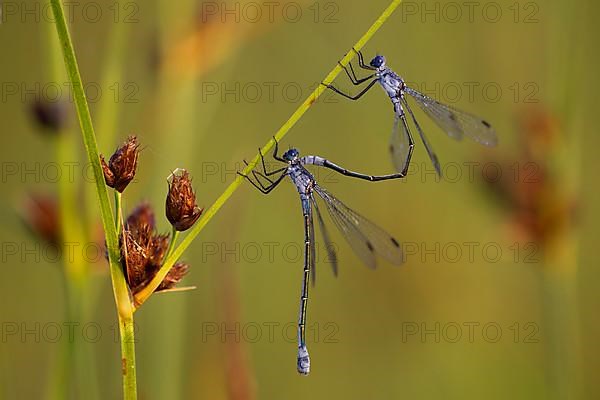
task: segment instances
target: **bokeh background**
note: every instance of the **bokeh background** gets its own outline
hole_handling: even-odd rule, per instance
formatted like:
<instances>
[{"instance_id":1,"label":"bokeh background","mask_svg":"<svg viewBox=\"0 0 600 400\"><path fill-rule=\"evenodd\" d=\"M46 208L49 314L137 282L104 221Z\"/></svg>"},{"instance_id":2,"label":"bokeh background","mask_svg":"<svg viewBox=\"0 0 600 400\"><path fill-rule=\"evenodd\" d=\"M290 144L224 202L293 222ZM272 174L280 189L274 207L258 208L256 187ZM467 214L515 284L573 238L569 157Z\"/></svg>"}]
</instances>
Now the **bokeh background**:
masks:
<instances>
[{"instance_id":1,"label":"bokeh background","mask_svg":"<svg viewBox=\"0 0 600 400\"><path fill-rule=\"evenodd\" d=\"M418 116L442 162L446 180L437 181L421 143L417 143L411 175L405 182L368 183L318 171L319 181L342 200L389 231L404 244L406 263L398 269L381 260L378 271L366 269L330 223L340 262L340 276L335 280L322 251L318 258L319 281L310 298L308 338L313 367L309 377L299 377L295 369L294 323L297 317L302 264L302 220L296 191L287 181L267 198L244 184L212 220L183 258L193 266L183 284L197 286L196 291L156 295L136 314L139 393L142 399L298 399L303 398L590 399L599 397L597 226L598 217L597 104L597 2L498 1L486 2L405 2L366 46L365 54L385 53L391 67L423 91L453 105L485 117L497 128L500 145L490 150L466 139L462 144L447 137L418 110ZM143 148L135 181L124 194L126 211L145 200L154 205L160 231L170 231L163 211L169 173L177 167L190 170L200 205L209 206L235 177L235 171L263 145L385 8L389 1L204 2L188 1L101 1L74 3L67 10L101 150L107 156L130 134L137 134ZM30 0L22 2L3 1L0 37L2 195L0 199L2 274L0 285L0 399L73 398L105 399L121 397L119 346L115 336L116 317L107 266L102 254L82 252L84 245L97 238L97 212L73 106L56 45L49 5ZM282 147L297 146L304 154L320 154L349 168L370 173L386 173L392 168L386 152L392 121L390 102L377 87L357 104L325 94L283 140ZM64 236L76 237L73 254L57 252L50 242L64 246ZM336 84L354 91L343 75Z\"/></svg>"}]
</instances>

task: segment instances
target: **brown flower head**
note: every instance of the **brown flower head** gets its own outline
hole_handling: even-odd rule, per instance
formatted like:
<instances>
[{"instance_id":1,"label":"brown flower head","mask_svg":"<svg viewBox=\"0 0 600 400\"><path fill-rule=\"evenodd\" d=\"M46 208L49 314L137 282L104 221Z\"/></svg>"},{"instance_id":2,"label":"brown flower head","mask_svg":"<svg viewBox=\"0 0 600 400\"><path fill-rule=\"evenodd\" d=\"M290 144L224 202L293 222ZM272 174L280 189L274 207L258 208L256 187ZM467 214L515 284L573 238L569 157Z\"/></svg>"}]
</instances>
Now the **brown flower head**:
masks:
<instances>
[{"instance_id":1,"label":"brown flower head","mask_svg":"<svg viewBox=\"0 0 600 400\"><path fill-rule=\"evenodd\" d=\"M169 235L161 234L159 235L154 235L151 240L150 245L148 257L149 257L149 264L153 269L158 270L162 264L168 248L170 242Z\"/></svg>"},{"instance_id":2,"label":"brown flower head","mask_svg":"<svg viewBox=\"0 0 600 400\"><path fill-rule=\"evenodd\" d=\"M169 245L169 236L156 233L155 220L154 212L148 203L142 203L128 217L125 224L125 241L121 232L121 253L122 265L125 271L129 287L133 294L137 293L149 283L159 270L162 264ZM169 272L157 290L163 290L171 288L180 281L187 271L188 266L183 267L176 264Z\"/></svg>"},{"instance_id":3,"label":"brown flower head","mask_svg":"<svg viewBox=\"0 0 600 400\"><path fill-rule=\"evenodd\" d=\"M196 203L196 197L191 184L191 180L188 171L181 169L177 169L168 179L169 185L169 189L166 201L166 214L167 218L176 230L180 231L184 231L190 228L198 219L204 210L199 208Z\"/></svg>"},{"instance_id":4,"label":"brown flower head","mask_svg":"<svg viewBox=\"0 0 600 400\"><path fill-rule=\"evenodd\" d=\"M182 262L178 262L172 267L162 282L159 286L156 291L160 291L170 289L180 282L182 278L186 275L189 269L189 265Z\"/></svg>"},{"instance_id":5,"label":"brown flower head","mask_svg":"<svg viewBox=\"0 0 600 400\"><path fill-rule=\"evenodd\" d=\"M143 203L134 209L127 219L124 228L125 232L120 232L121 244L121 258L130 289L134 292L147 280L147 268L153 235L155 228L155 223L154 214L148 203Z\"/></svg>"},{"instance_id":6,"label":"brown flower head","mask_svg":"<svg viewBox=\"0 0 600 400\"><path fill-rule=\"evenodd\" d=\"M52 245L55 246L59 245L61 241L61 230L58 204L56 198L46 195L33 194L26 200L22 215L23 221L27 227L34 235Z\"/></svg>"},{"instance_id":7,"label":"brown flower head","mask_svg":"<svg viewBox=\"0 0 600 400\"><path fill-rule=\"evenodd\" d=\"M133 293L137 292L137 291L148 278L146 268L148 257L148 246L143 245L135 239L131 232L125 230L125 241L121 233L121 258L126 275L128 285Z\"/></svg>"},{"instance_id":8,"label":"brown flower head","mask_svg":"<svg viewBox=\"0 0 600 400\"><path fill-rule=\"evenodd\" d=\"M44 98L39 98L32 104L31 109L32 116L39 126L52 133L58 133L67 126L69 118L69 109L67 103L59 101L50 101Z\"/></svg>"},{"instance_id":9,"label":"brown flower head","mask_svg":"<svg viewBox=\"0 0 600 400\"><path fill-rule=\"evenodd\" d=\"M109 187L113 188L119 192L123 192L127 186L134 178L137 166L137 162L139 151L139 144L135 136L130 136L121 147L117 149L115 153L111 157L107 165L102 154L100 157L106 183Z\"/></svg>"},{"instance_id":10,"label":"brown flower head","mask_svg":"<svg viewBox=\"0 0 600 400\"><path fill-rule=\"evenodd\" d=\"M500 200L507 212L512 237L520 237L522 241L536 242L542 251L547 248L556 240L560 240L562 234L573 224L579 200L565 190L552 164L554 152L559 144L561 132L559 120L551 111L538 104L534 109L529 107L523 111L523 116L519 124L521 144L516 155L514 151L501 164L503 170L511 172L491 177L486 177L486 182L497 200Z\"/></svg>"},{"instance_id":11,"label":"brown flower head","mask_svg":"<svg viewBox=\"0 0 600 400\"><path fill-rule=\"evenodd\" d=\"M147 202L143 202L131 212L126 221L126 228L133 236L137 240L143 237L150 237L155 228L155 218L154 213L151 207Z\"/></svg>"}]
</instances>

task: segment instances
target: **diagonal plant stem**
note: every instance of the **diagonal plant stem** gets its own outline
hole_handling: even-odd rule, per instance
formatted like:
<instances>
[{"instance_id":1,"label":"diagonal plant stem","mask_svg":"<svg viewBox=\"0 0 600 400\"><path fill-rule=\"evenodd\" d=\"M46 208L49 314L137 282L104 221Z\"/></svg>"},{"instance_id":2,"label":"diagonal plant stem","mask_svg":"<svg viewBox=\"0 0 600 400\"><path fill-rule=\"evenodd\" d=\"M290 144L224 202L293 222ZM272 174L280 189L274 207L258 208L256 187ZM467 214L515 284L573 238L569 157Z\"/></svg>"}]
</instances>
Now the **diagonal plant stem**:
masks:
<instances>
[{"instance_id":1,"label":"diagonal plant stem","mask_svg":"<svg viewBox=\"0 0 600 400\"><path fill-rule=\"evenodd\" d=\"M133 308L124 274L119 262L120 254L118 244L117 230L113 222L113 216L99 156L98 148L91 118L73 46L66 22L63 8L60 0L50 0L55 21L55 25L62 49L66 69L72 85L73 95L87 156L93 171L109 259L111 277L115 301L117 307L121 336L122 367L124 399L137 399L135 360L135 343L133 337Z\"/></svg>"},{"instance_id":2,"label":"diagonal plant stem","mask_svg":"<svg viewBox=\"0 0 600 400\"><path fill-rule=\"evenodd\" d=\"M228 200L243 182L242 176L237 176L235 179L206 211L184 239L173 251L149 284L136 294L134 304L138 307L147 300L160 284L170 269L213 217ZM317 100L326 89L324 85L319 85L298 108L274 135L276 140L281 140ZM402 0L393 0L362 37L356 43L353 48L360 51L391 15L400 4ZM324 84L330 84L342 72L342 66L336 64L323 81ZM243 174L248 174L253 170L259 160L258 153L243 171ZM349 51L339 63L346 67L355 56L354 51ZM267 153L276 143L271 138L262 149L263 154Z\"/></svg>"}]
</instances>

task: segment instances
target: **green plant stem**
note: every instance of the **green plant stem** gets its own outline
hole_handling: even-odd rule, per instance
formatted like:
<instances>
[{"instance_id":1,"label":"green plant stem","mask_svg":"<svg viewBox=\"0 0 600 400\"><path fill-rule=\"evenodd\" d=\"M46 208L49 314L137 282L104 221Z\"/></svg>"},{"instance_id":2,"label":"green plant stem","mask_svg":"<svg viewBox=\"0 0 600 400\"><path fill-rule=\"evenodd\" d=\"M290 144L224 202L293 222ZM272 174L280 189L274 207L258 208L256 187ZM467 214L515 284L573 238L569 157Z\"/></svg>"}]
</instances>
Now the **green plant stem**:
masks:
<instances>
[{"instance_id":1,"label":"green plant stem","mask_svg":"<svg viewBox=\"0 0 600 400\"><path fill-rule=\"evenodd\" d=\"M112 213L99 156L95 135L88 106L73 47L66 23L64 12L60 0L51 0L52 7L55 19L55 24L61 45L66 68L71 82L75 104L86 152L94 174L95 183L100 207L101 217L106 238L115 298L120 313L127 315L127 308L132 308L129 299L129 293L119 261L119 255L117 233L113 223Z\"/></svg>"},{"instance_id":2,"label":"green plant stem","mask_svg":"<svg viewBox=\"0 0 600 400\"><path fill-rule=\"evenodd\" d=\"M61 341L61 346L60 355L58 359L58 365L50 369L52 376L50 384L47 390L46 397L48 400L55 399L63 399L68 397L69 389L69 378L72 374L74 363L74 344L72 340ZM64 80L64 70L60 53L60 48L56 36L53 34L54 30L53 24L47 23L48 32L44 32L44 39L47 39L47 63L50 79L59 82ZM63 199L69 195L68 185L64 184L61 179L58 185L58 198L60 209L59 211L61 223L61 237L64 242L70 240L67 236L67 224L65 224L64 202ZM64 270L65 321L73 321L71 302L72 302L70 288L72 285L69 280L70 276L67 272L68 267L65 262ZM56 158L59 163L66 161L62 158L65 153L64 136L68 134L63 128L55 137L56 153Z\"/></svg>"},{"instance_id":3,"label":"green plant stem","mask_svg":"<svg viewBox=\"0 0 600 400\"><path fill-rule=\"evenodd\" d=\"M112 212L101 166L97 144L90 113L69 31L67 26L63 8L60 0L50 0L54 17L57 34L62 48L65 65L72 87L73 95L87 157L94 174L95 184L99 202L101 216L109 259L112 286L120 324L122 326L121 333L122 362L124 399L137 399L135 365L134 342L126 338L133 338L133 307L130 297L130 293L119 260L120 256L117 232L113 223Z\"/></svg>"},{"instance_id":4,"label":"green plant stem","mask_svg":"<svg viewBox=\"0 0 600 400\"><path fill-rule=\"evenodd\" d=\"M119 313L118 317L119 321L122 362L122 373L124 397L125 400L133 399L137 398L136 368L135 355L134 321L133 316L133 309L129 308L130 312L125 315ZM120 232L124 227L122 205L122 193L114 189L114 198L115 218L114 222L116 231ZM125 239L123 231L123 241ZM127 254L124 258L127 259Z\"/></svg>"},{"instance_id":5,"label":"green plant stem","mask_svg":"<svg viewBox=\"0 0 600 400\"><path fill-rule=\"evenodd\" d=\"M544 268L541 273L542 293L542 315L546 361L545 366L548 392L546 399L577 399L585 397L582 375L583 361L582 337L578 288L579 260L579 232L577 219L569 215L568 219L575 227L568 226L560 230L553 242L544 249ZM586 61L582 38L585 31L585 15L590 12L584 7L571 7L567 4L557 3L555 7L555 20L548 20L550 24L554 23L555 36L548 40L550 57L555 57L558 62L548 65L549 82L563 82L563 84L553 85L548 94L550 104L557 110L561 110L561 126L568 139L552 153L544 157L547 170L555 172L557 181L565 182L558 192L559 201L580 201L582 181L582 134L585 130L581 124L582 107L577 107L577 100L586 94L585 86L577 83L584 79ZM570 53L568 58L559 57L566 52Z\"/></svg>"},{"instance_id":6,"label":"green plant stem","mask_svg":"<svg viewBox=\"0 0 600 400\"><path fill-rule=\"evenodd\" d=\"M98 390L94 368L94 358L90 348L81 338L75 338L67 341L69 366L65 366L65 381L76 387L76 392L78 396L85 392L88 399L97 399ZM84 305L88 294L86 290L89 286L89 267L81 252L73 252L73 257L64 260L65 293L67 305L66 317L68 322L81 323L84 319ZM61 235L63 243L87 243L89 239L79 219L78 221L76 203L77 193L76 186L65 177L59 180L58 187L61 228ZM57 145L57 160L61 163L72 162L77 155L73 132L62 132L56 137Z\"/></svg>"},{"instance_id":7,"label":"green plant stem","mask_svg":"<svg viewBox=\"0 0 600 400\"><path fill-rule=\"evenodd\" d=\"M57 365L53 366L50 370L52 378L51 377L50 385L47 389L46 400L57 400L64 399L69 397L70 387L69 383L70 381L69 377L73 377L74 358L75 346L73 340L62 340ZM71 311L70 302L71 304L71 285L65 273L64 286L64 294L66 303L65 312L65 320L70 322L74 321Z\"/></svg>"},{"instance_id":8,"label":"green plant stem","mask_svg":"<svg viewBox=\"0 0 600 400\"><path fill-rule=\"evenodd\" d=\"M244 178L238 175L235 179L206 211L180 244L165 261L161 268L149 284L136 294L135 303L138 307L147 300L160 284L170 269L213 217L228 200L242 183ZM319 85L298 108L292 115L281 127L274 136L277 141L282 139L317 100L326 89L325 85ZM400 4L402 0L393 0L362 37L356 43L353 48L360 51ZM342 72L342 65L346 67L355 56L354 51L350 50L344 57L329 73L323 81L323 84L329 84ZM260 160L258 153L249 163L242 173L249 174ZM271 138L261 150L263 154L269 152L276 142Z\"/></svg>"},{"instance_id":9,"label":"green plant stem","mask_svg":"<svg viewBox=\"0 0 600 400\"><path fill-rule=\"evenodd\" d=\"M63 340L58 368L51 368L55 377L51 391L47 393L48 398L63 399L73 393L79 398L85 391L87 399L94 400L98 398L98 389L93 348L78 338ZM65 321L72 323L79 323L86 319L86 308L89 298L90 269L85 258L81 252L74 252L71 257L64 259ZM65 176L61 176L58 183L58 200L62 243L90 243L89 231L79 218L76 205L78 193L77 188L81 181L72 182ZM54 32L54 23L47 22L44 37L47 41L48 64L49 76L54 82L61 82L66 78L59 41ZM77 137L71 129L62 128L53 138L56 146L56 159L60 165L80 161L76 145Z\"/></svg>"},{"instance_id":10,"label":"green plant stem","mask_svg":"<svg viewBox=\"0 0 600 400\"><path fill-rule=\"evenodd\" d=\"M137 399L136 367L135 356L135 345L134 324L133 313L128 316L119 315L119 321L121 348L121 363L122 368L124 400L133 400Z\"/></svg>"},{"instance_id":11,"label":"green plant stem","mask_svg":"<svg viewBox=\"0 0 600 400\"><path fill-rule=\"evenodd\" d=\"M114 194L115 214L115 227L117 234L121 231L122 227L122 218L123 220L122 213L122 193L121 193L116 190L114 190Z\"/></svg>"},{"instance_id":12,"label":"green plant stem","mask_svg":"<svg viewBox=\"0 0 600 400\"><path fill-rule=\"evenodd\" d=\"M123 64L125 57L128 43L127 36L132 24L120 21L112 24L108 33L107 46L105 52L106 56L103 60L101 83L101 88L112 88L115 84L120 85L122 81L123 71ZM118 132L117 125L120 113L120 106L125 99L127 86L122 87L117 86L117 91L112 95L101 96L98 105L98 118L96 126L100 148L105 148L105 146L114 146L117 132ZM123 2L119 0L115 0L111 3L116 7L126 7L128 3L122 4Z\"/></svg>"},{"instance_id":13,"label":"green plant stem","mask_svg":"<svg viewBox=\"0 0 600 400\"><path fill-rule=\"evenodd\" d=\"M165 254L164 260L168 259L172 253L175 247L175 245L179 236L179 231L174 228L176 227L172 227L172 231L171 240L166 255Z\"/></svg>"},{"instance_id":14,"label":"green plant stem","mask_svg":"<svg viewBox=\"0 0 600 400\"><path fill-rule=\"evenodd\" d=\"M113 88L115 84L119 86L122 79L122 68L127 46L126 35L131 24L121 21L111 24L108 34L107 44L103 61L101 81L100 87L105 88ZM96 130L100 149L111 149L116 145L115 138L118 131L117 124L119 116L119 109L124 91L128 87L121 87L117 86L117 91L112 95L105 95L101 97L97 105L97 110ZM95 188L86 182L85 186L84 199L86 222L91 228L96 221ZM111 3L119 10L124 6L120 0L116 0Z\"/></svg>"}]
</instances>

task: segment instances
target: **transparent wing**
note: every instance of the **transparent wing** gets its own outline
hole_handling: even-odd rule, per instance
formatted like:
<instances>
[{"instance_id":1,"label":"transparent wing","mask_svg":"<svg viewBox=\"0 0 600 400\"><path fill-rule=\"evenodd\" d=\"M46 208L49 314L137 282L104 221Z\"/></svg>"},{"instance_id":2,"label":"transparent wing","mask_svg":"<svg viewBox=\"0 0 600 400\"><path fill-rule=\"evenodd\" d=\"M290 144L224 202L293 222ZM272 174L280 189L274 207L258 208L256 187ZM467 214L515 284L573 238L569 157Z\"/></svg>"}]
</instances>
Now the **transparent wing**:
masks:
<instances>
[{"instance_id":1,"label":"transparent wing","mask_svg":"<svg viewBox=\"0 0 600 400\"><path fill-rule=\"evenodd\" d=\"M488 146L495 146L498 140L495 131L488 122L478 117L441 103L411 88L406 87L405 92L414 98L417 103L424 112L444 131L452 138L459 140L464 136L469 137L479 143Z\"/></svg>"},{"instance_id":2,"label":"transparent wing","mask_svg":"<svg viewBox=\"0 0 600 400\"><path fill-rule=\"evenodd\" d=\"M330 215L336 225L357 255L369 268L376 268L376 262L375 253L385 258L393 264L400 265L403 261L403 257L401 247L397 240L392 237L383 230L368 220L346 206L340 201L328 192L319 186L315 186L314 189L325 202Z\"/></svg>"},{"instance_id":3,"label":"transparent wing","mask_svg":"<svg viewBox=\"0 0 600 400\"><path fill-rule=\"evenodd\" d=\"M429 157L438 175L438 176L442 176L441 168L439 160L421 127L419 124L412 111L405 99L403 99L403 104L410 115L412 120L414 124L425 147ZM406 123L405 119L403 123Z\"/></svg>"},{"instance_id":4,"label":"transparent wing","mask_svg":"<svg viewBox=\"0 0 600 400\"><path fill-rule=\"evenodd\" d=\"M338 265L337 256L336 252L325 225L322 215L319 210L317 202L313 195L311 197L311 201L314 207L313 208L316 214L320 230L323 237L324 242L328 256L327 261L331 264L334 275L337 277L338 273Z\"/></svg>"},{"instance_id":5,"label":"transparent wing","mask_svg":"<svg viewBox=\"0 0 600 400\"><path fill-rule=\"evenodd\" d=\"M405 117L401 117L397 114L395 114L394 124L390 140L390 145L389 149L393 164L397 172L401 172L406 171L407 164L409 160L410 144L409 140L410 134L408 125L407 125Z\"/></svg>"}]
</instances>

